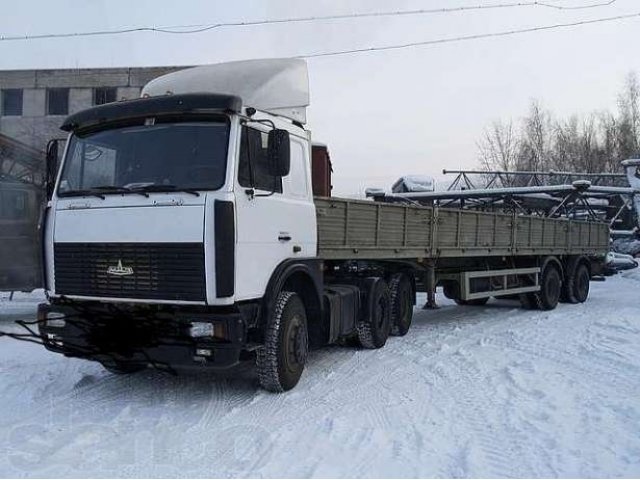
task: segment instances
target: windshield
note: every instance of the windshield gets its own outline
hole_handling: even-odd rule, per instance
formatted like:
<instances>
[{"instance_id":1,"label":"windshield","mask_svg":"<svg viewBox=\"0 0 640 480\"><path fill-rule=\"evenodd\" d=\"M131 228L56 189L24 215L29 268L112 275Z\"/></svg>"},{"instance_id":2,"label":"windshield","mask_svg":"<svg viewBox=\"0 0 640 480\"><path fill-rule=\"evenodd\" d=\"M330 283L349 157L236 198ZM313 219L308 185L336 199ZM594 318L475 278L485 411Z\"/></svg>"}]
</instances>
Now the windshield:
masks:
<instances>
[{"instance_id":1,"label":"windshield","mask_svg":"<svg viewBox=\"0 0 640 480\"><path fill-rule=\"evenodd\" d=\"M98 191L102 194L112 192L116 193L144 189L155 191L184 189L189 190L217 190L224 184L229 130L227 122L190 122L132 126L105 130L83 135L74 135L71 139L58 191L63 196Z\"/></svg>"}]
</instances>

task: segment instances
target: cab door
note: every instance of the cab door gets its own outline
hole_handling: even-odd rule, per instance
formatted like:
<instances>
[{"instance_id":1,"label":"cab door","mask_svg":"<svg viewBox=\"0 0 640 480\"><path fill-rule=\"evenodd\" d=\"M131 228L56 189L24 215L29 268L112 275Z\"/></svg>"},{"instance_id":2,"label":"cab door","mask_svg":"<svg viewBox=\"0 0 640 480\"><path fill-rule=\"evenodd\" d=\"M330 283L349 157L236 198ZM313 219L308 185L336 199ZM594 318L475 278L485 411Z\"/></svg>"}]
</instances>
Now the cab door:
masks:
<instances>
[{"instance_id":1,"label":"cab door","mask_svg":"<svg viewBox=\"0 0 640 480\"><path fill-rule=\"evenodd\" d=\"M289 174L283 177L272 175L267 155L269 127L261 125L243 125L241 129L236 182L235 188L237 235L236 266L236 301L262 297L273 272L279 264L288 259L316 257L316 221L311 188L309 156L309 144L306 138L290 135L291 168Z\"/></svg>"}]
</instances>

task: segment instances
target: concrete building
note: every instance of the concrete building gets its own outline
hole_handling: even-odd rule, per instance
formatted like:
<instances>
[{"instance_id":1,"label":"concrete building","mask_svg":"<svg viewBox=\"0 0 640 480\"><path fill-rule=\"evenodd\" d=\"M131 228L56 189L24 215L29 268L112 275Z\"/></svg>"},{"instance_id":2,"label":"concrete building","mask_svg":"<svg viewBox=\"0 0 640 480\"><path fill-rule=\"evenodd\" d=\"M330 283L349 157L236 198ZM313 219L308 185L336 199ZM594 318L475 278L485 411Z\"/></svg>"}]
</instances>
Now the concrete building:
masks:
<instances>
[{"instance_id":1,"label":"concrete building","mask_svg":"<svg viewBox=\"0 0 640 480\"><path fill-rule=\"evenodd\" d=\"M67 115L92 106L124 99L132 99L138 97L143 86L151 79L186 67L150 67L142 68L68 69L46 70L16 70L0 71L0 133L38 150L44 151L47 141L52 138L59 138L64 135L58 128Z\"/></svg>"}]
</instances>

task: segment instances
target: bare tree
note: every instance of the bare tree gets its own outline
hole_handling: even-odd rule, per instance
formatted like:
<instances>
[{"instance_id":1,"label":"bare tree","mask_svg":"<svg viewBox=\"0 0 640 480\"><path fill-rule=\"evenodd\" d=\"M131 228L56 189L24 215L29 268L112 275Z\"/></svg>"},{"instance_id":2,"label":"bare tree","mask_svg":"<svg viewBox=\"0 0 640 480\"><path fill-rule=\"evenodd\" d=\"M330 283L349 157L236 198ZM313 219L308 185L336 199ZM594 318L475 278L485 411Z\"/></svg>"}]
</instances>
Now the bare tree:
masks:
<instances>
[{"instance_id":1,"label":"bare tree","mask_svg":"<svg viewBox=\"0 0 640 480\"><path fill-rule=\"evenodd\" d=\"M552 122L550 113L544 110L539 101L533 100L531 104L529 114L523 121L523 125L519 147L519 152L517 165L517 169L521 170L536 171L543 171L549 169L551 130L552 132Z\"/></svg>"},{"instance_id":2,"label":"bare tree","mask_svg":"<svg viewBox=\"0 0 640 480\"><path fill-rule=\"evenodd\" d=\"M618 99L619 121L619 144L620 154L627 158L638 153L640 141L640 82L636 73L632 72L627 77L624 88Z\"/></svg>"},{"instance_id":3,"label":"bare tree","mask_svg":"<svg viewBox=\"0 0 640 480\"><path fill-rule=\"evenodd\" d=\"M559 171L568 171L577 169L576 162L578 155L579 143L578 139L579 135L578 130L578 116L571 116L568 120L555 122L553 126L552 141L549 163L549 168Z\"/></svg>"},{"instance_id":4,"label":"bare tree","mask_svg":"<svg viewBox=\"0 0 640 480\"><path fill-rule=\"evenodd\" d=\"M640 154L640 81L636 73L630 73L627 77L623 89L618 98L618 108L616 113L605 112L593 113L583 116L574 115L566 119L556 120L548 110L544 109L538 101L532 101L528 115L515 127L511 121L507 123L493 122L485 131L481 140L478 144L480 164L486 169L543 171L552 169L562 171L587 172L621 172L621 160Z\"/></svg>"},{"instance_id":5,"label":"bare tree","mask_svg":"<svg viewBox=\"0 0 640 480\"><path fill-rule=\"evenodd\" d=\"M518 142L516 133L511 120L505 123L498 121L493 122L489 127L485 129L483 137L478 145L480 160L484 169L489 170L502 170L506 171L513 170L516 166L518 155Z\"/></svg>"}]
</instances>

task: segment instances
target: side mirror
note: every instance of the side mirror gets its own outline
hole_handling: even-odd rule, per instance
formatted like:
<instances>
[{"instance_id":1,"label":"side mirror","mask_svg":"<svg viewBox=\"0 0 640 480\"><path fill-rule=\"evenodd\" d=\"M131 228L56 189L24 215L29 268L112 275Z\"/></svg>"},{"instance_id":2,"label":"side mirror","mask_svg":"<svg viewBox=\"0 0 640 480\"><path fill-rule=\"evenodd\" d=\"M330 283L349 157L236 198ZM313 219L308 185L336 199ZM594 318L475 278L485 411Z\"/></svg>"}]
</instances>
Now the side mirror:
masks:
<instances>
[{"instance_id":1,"label":"side mirror","mask_svg":"<svg viewBox=\"0 0 640 480\"><path fill-rule=\"evenodd\" d=\"M58 168L58 148L59 142L56 138L48 142L46 152L46 169L45 184L47 200L50 200L53 194Z\"/></svg>"},{"instance_id":2,"label":"side mirror","mask_svg":"<svg viewBox=\"0 0 640 480\"><path fill-rule=\"evenodd\" d=\"M278 129L274 129L268 132L268 158L272 171L271 170L272 175L283 177L289 174L290 170L290 145L289 132L286 130Z\"/></svg>"}]
</instances>

